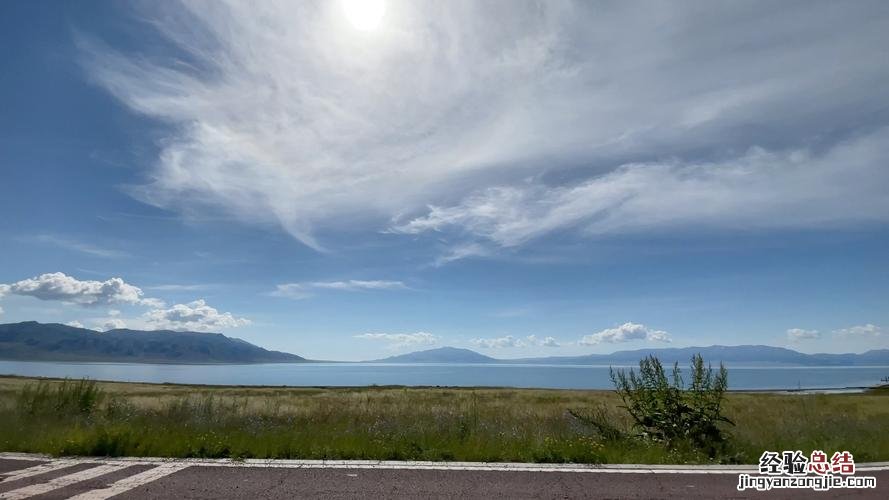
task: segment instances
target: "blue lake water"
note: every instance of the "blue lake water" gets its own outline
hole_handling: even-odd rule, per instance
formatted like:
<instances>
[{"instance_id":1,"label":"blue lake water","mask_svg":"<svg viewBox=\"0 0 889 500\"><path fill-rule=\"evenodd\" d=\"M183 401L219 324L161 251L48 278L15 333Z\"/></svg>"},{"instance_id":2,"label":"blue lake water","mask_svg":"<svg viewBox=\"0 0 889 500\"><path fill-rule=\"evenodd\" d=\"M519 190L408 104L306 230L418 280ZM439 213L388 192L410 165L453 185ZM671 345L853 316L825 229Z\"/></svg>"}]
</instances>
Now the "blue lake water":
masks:
<instances>
[{"instance_id":1,"label":"blue lake water","mask_svg":"<svg viewBox=\"0 0 889 500\"><path fill-rule=\"evenodd\" d=\"M347 386L386 385L431 386L484 386L583 389L612 389L608 366L480 364L412 364L324 363L225 365L182 365L160 364L24 362L0 361L0 374L53 377L88 378L100 380L226 385ZM729 367L729 389L777 389L858 387L877 385L883 377L889 376L889 367Z\"/></svg>"}]
</instances>

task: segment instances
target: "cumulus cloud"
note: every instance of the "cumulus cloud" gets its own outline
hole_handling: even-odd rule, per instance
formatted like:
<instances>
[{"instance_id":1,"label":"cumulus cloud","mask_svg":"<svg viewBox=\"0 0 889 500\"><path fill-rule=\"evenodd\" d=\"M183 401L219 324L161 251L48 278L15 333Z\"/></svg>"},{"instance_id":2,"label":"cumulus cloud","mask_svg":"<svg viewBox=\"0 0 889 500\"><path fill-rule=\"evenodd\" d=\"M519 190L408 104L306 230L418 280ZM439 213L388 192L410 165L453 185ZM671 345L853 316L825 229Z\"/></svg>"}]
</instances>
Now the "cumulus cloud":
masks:
<instances>
[{"instance_id":1,"label":"cumulus cloud","mask_svg":"<svg viewBox=\"0 0 889 500\"><path fill-rule=\"evenodd\" d=\"M201 331L211 331L219 329L234 328L251 324L249 319L236 317L230 312L221 313L201 299L185 304L176 304L168 308L160 308L149 311L143 315L144 321L152 327L158 329Z\"/></svg>"},{"instance_id":2,"label":"cumulus cloud","mask_svg":"<svg viewBox=\"0 0 889 500\"><path fill-rule=\"evenodd\" d=\"M821 336L820 332L816 330L809 330L797 328L791 328L786 331L787 336L790 341L797 341L815 339L819 339Z\"/></svg>"},{"instance_id":3,"label":"cumulus cloud","mask_svg":"<svg viewBox=\"0 0 889 500\"><path fill-rule=\"evenodd\" d=\"M660 342L672 342L667 332L660 330L654 330L644 325L628 322L616 327L607 329L594 334L583 336L578 343L581 345L596 345L602 343L619 343L637 340Z\"/></svg>"},{"instance_id":4,"label":"cumulus cloud","mask_svg":"<svg viewBox=\"0 0 889 500\"><path fill-rule=\"evenodd\" d=\"M390 348L397 349L409 347L428 346L436 344L440 337L427 332L417 332L415 333L400 333L396 334L380 333L367 333L353 336L356 338L361 339L383 341L387 343Z\"/></svg>"},{"instance_id":5,"label":"cumulus cloud","mask_svg":"<svg viewBox=\"0 0 889 500\"><path fill-rule=\"evenodd\" d=\"M96 306L114 304L125 304L158 307L162 306L163 302L157 299L144 297L144 293L140 288L127 283L122 279L117 277L104 281L96 281L92 280L82 281L60 272L43 274L39 276L23 280L7 285L3 285L5 292L9 294L34 297L41 300L60 301L89 306Z\"/></svg>"},{"instance_id":6,"label":"cumulus cloud","mask_svg":"<svg viewBox=\"0 0 889 500\"><path fill-rule=\"evenodd\" d=\"M119 318L113 317L109 317L97 322L97 326L100 330L105 331L116 329L122 329L127 327L126 322Z\"/></svg>"},{"instance_id":7,"label":"cumulus cloud","mask_svg":"<svg viewBox=\"0 0 889 500\"><path fill-rule=\"evenodd\" d=\"M520 244L554 231L569 229L599 235L680 226L813 226L828 223L888 220L889 169L884 168L889 146L886 115L873 112L889 99L889 67L884 62L887 13L868 2L787 4L776 10L770 2L745 2L706 7L678 1L640 9L626 2L604 5L585 2L392 2L379 31L357 32L344 19L336 2L213 3L146 2L142 14L172 52L167 58L119 52L87 36L78 40L86 70L92 79L133 110L171 125L148 183L130 190L139 200L186 214L221 210L245 221L279 226L310 247L323 248L319 233L345 227L386 229L413 235L433 231L452 244L437 264Z\"/></svg>"},{"instance_id":8,"label":"cumulus cloud","mask_svg":"<svg viewBox=\"0 0 889 500\"><path fill-rule=\"evenodd\" d=\"M534 335L530 335L525 338L530 345L546 347L559 347L560 344L554 337L548 336L541 339Z\"/></svg>"},{"instance_id":9,"label":"cumulus cloud","mask_svg":"<svg viewBox=\"0 0 889 500\"><path fill-rule=\"evenodd\" d=\"M833 331L834 334L843 337L871 338L880 336L882 333L882 327L872 324L866 324L864 325L860 325L839 329Z\"/></svg>"},{"instance_id":10,"label":"cumulus cloud","mask_svg":"<svg viewBox=\"0 0 889 500\"><path fill-rule=\"evenodd\" d=\"M475 338L469 341L471 344L477 347L487 349L513 348L514 347L525 347L527 344L521 339L508 335L503 337L493 338Z\"/></svg>"},{"instance_id":11,"label":"cumulus cloud","mask_svg":"<svg viewBox=\"0 0 889 500\"><path fill-rule=\"evenodd\" d=\"M377 280L350 280L346 281L314 282L279 284L270 295L281 297L296 299L301 299L311 297L314 290L329 290L353 292L358 291L383 290L399 290L408 288L403 282L399 281Z\"/></svg>"},{"instance_id":12,"label":"cumulus cloud","mask_svg":"<svg viewBox=\"0 0 889 500\"><path fill-rule=\"evenodd\" d=\"M66 322L65 325L74 327L79 328L85 328L85 327L82 322L75 320L71 320L73 321Z\"/></svg>"}]
</instances>

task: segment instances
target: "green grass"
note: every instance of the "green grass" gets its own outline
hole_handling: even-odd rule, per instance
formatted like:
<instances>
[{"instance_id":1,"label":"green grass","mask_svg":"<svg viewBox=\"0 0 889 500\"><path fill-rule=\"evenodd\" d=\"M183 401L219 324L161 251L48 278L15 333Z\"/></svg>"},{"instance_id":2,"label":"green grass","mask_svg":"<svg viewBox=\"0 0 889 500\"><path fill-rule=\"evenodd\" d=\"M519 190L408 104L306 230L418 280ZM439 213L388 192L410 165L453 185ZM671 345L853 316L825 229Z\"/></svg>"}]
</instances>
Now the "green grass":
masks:
<instances>
[{"instance_id":1,"label":"green grass","mask_svg":"<svg viewBox=\"0 0 889 500\"><path fill-rule=\"evenodd\" d=\"M754 463L764 450L850 450L858 462L889 460L889 438L884 431L889 420L889 393L814 395L728 394L725 414L738 425L729 428L730 446L722 455L712 459L692 449L668 449L660 444L627 437L603 436L571 415L571 411L583 413L600 412L617 428L630 432L630 422L613 391L425 388L260 388L46 381L0 376L0 450L68 455L191 457L430 460L611 463Z\"/></svg>"}]
</instances>

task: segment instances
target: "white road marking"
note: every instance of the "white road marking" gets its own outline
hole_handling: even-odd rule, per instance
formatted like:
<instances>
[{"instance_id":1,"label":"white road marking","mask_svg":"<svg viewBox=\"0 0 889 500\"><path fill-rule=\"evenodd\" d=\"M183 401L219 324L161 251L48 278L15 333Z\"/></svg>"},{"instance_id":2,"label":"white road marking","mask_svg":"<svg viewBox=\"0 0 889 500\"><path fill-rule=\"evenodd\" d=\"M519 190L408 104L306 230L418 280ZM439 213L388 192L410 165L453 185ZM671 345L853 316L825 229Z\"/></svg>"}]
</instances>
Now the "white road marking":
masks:
<instances>
[{"instance_id":1,"label":"white road marking","mask_svg":"<svg viewBox=\"0 0 889 500\"><path fill-rule=\"evenodd\" d=\"M273 468L350 469L454 470L485 471L559 472L684 474L726 474L755 473L759 469L754 465L698 465L586 464L510 463L408 461L338 460L249 459L245 460L219 459L181 459L128 457L106 458L84 457L82 458L65 458L69 465L79 463L125 464L131 465L140 464L156 465L161 464L181 464L189 466L216 467ZM889 470L889 462L877 462L873 463L856 463L856 472L872 472ZM0 458L32 460L52 460L49 456L37 455L0 453Z\"/></svg>"},{"instance_id":2,"label":"white road marking","mask_svg":"<svg viewBox=\"0 0 889 500\"><path fill-rule=\"evenodd\" d=\"M132 465L128 463L123 464L108 464L99 466L56 478L43 483L34 484L0 494L0 499L9 500L15 500L22 499L56 490L83 481L87 480L123 469Z\"/></svg>"},{"instance_id":3,"label":"white road marking","mask_svg":"<svg viewBox=\"0 0 889 500\"><path fill-rule=\"evenodd\" d=\"M70 498L69 500L104 500L123 493L189 467L189 464L172 463L167 464L161 464L156 467L120 480L112 484L107 488L92 490Z\"/></svg>"},{"instance_id":4,"label":"white road marking","mask_svg":"<svg viewBox=\"0 0 889 500\"><path fill-rule=\"evenodd\" d=\"M8 482L41 474L76 465L81 462L77 460L58 460L3 474L4 476L0 483Z\"/></svg>"}]
</instances>

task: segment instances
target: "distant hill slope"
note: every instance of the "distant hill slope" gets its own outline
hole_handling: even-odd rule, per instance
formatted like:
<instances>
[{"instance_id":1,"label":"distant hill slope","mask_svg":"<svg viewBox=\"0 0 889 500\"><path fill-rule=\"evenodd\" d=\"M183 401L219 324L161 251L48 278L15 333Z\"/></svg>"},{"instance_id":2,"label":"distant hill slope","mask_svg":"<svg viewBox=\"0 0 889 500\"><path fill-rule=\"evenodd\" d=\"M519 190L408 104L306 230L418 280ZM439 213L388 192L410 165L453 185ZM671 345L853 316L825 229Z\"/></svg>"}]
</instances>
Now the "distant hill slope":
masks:
<instances>
[{"instance_id":1,"label":"distant hill slope","mask_svg":"<svg viewBox=\"0 0 889 500\"><path fill-rule=\"evenodd\" d=\"M370 362L393 363L495 363L500 360L483 355L467 349L447 347L433 349L415 352L372 361Z\"/></svg>"},{"instance_id":2,"label":"distant hill slope","mask_svg":"<svg viewBox=\"0 0 889 500\"><path fill-rule=\"evenodd\" d=\"M607 354L594 354L579 356L562 356L514 359L498 359L483 355L470 350L447 347L410 353L373 361L392 363L510 363L543 364L610 365L635 364L644 357L650 354L657 356L663 363L671 364L677 362L686 366L693 354L700 353L707 362L716 363L722 362L734 365L768 365L827 366L847 366L878 365L889 366L889 349L874 350L859 354L806 354L784 348L760 345L742 345L740 346L719 346L628 350Z\"/></svg>"},{"instance_id":3,"label":"distant hill slope","mask_svg":"<svg viewBox=\"0 0 889 500\"><path fill-rule=\"evenodd\" d=\"M230 338L218 333L181 332L171 331L146 331L118 329L101 333L91 330L59 324L42 324L35 321L0 325L0 359L11 360L128 362L149 363L236 363L295 362L306 361L301 356L275 351L270 351L236 338Z\"/></svg>"},{"instance_id":4,"label":"distant hill slope","mask_svg":"<svg viewBox=\"0 0 889 500\"><path fill-rule=\"evenodd\" d=\"M531 358L511 361L528 363L569 364L635 364L642 358L650 354L657 356L664 363L678 362L684 366L694 354L700 353L706 361L714 363L722 362L737 365L765 364L811 366L883 365L889 365L889 350L873 350L860 354L849 353L843 354L806 354L785 348L761 345L750 345L728 346L715 345L703 347L642 349L616 352L609 354L594 354L582 356Z\"/></svg>"}]
</instances>

